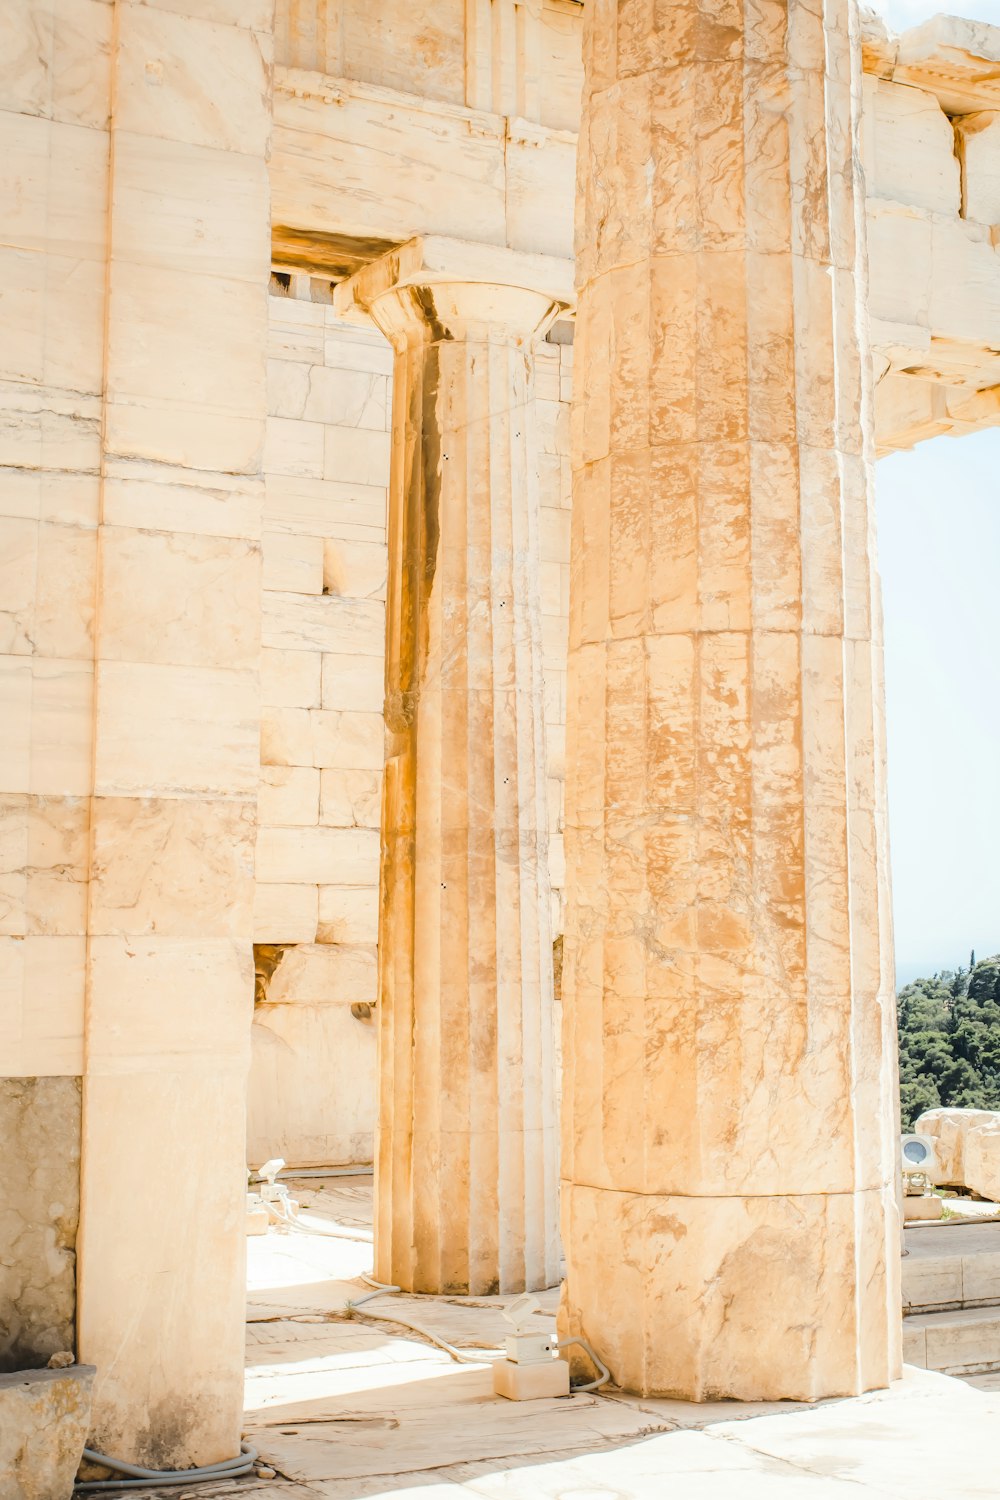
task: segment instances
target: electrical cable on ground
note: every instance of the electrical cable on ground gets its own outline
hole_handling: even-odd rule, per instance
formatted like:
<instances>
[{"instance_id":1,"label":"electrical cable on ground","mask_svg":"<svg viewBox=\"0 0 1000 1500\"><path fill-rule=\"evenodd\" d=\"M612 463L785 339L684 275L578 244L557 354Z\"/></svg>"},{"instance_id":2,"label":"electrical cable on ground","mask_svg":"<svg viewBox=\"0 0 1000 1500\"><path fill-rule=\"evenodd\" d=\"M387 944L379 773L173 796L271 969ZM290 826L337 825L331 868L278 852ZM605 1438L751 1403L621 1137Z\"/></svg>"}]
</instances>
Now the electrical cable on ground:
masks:
<instances>
[{"instance_id":1,"label":"electrical cable on ground","mask_svg":"<svg viewBox=\"0 0 1000 1500\"><path fill-rule=\"evenodd\" d=\"M455 1362L465 1364L482 1364L506 1357L506 1350L485 1348L459 1349L425 1328L402 1317L379 1312L371 1312L361 1315L364 1320L388 1322L405 1327L425 1338L450 1356ZM361 1304L349 1303L346 1310L351 1311ZM365 1297L362 1301L367 1302L371 1298Z\"/></svg>"},{"instance_id":2,"label":"electrical cable on ground","mask_svg":"<svg viewBox=\"0 0 1000 1500\"><path fill-rule=\"evenodd\" d=\"M598 1378L588 1383L571 1386L571 1394L584 1393L601 1387L610 1380L610 1371L585 1339L578 1337L570 1337L557 1343L556 1348L561 1349L575 1344L583 1349L600 1373Z\"/></svg>"},{"instance_id":3,"label":"electrical cable on ground","mask_svg":"<svg viewBox=\"0 0 1000 1500\"><path fill-rule=\"evenodd\" d=\"M162 1487L250 1476L259 1454L250 1444L242 1443L239 1456L215 1464L182 1470L158 1470L148 1469L84 1448L83 1457L90 1462L129 1477L121 1479L83 1481L75 1484L76 1493L134 1490L158 1486ZM466 1364L488 1363L506 1357L506 1350L482 1348L460 1349L427 1329L403 1317L373 1311L362 1316L374 1322L389 1322L409 1329L439 1348L456 1362ZM586 1340L572 1337L558 1342L558 1350L575 1344L583 1349L600 1373L596 1380L571 1387L571 1395L597 1389L610 1380L610 1372ZM325 1238L344 1238L341 1233L312 1227L301 1223L297 1216L280 1211L272 1201L266 1201L265 1207L283 1227ZM347 1305L345 1310L350 1316L375 1298L402 1292L399 1286L377 1282L372 1276L362 1272L360 1279L373 1288L371 1292Z\"/></svg>"},{"instance_id":4,"label":"electrical cable on ground","mask_svg":"<svg viewBox=\"0 0 1000 1500\"><path fill-rule=\"evenodd\" d=\"M507 1349L479 1348L462 1350L420 1325L400 1316L375 1311L362 1315L363 1319L392 1323L409 1329L424 1338L450 1356L455 1362L465 1364L489 1363L506 1357ZM571 1387L571 1394L584 1393L600 1388L610 1380L610 1372L589 1344L582 1338L572 1337L558 1342L556 1348L561 1349L575 1344L582 1348L600 1373L595 1380ZM348 1302L344 1311L350 1316L377 1297L402 1292L400 1287L375 1281L372 1276L362 1273L360 1279L375 1289L359 1299ZM342 1238L337 1232L327 1231L302 1224L297 1216L279 1211L269 1200L265 1206L284 1227L325 1238Z\"/></svg>"},{"instance_id":5,"label":"electrical cable on ground","mask_svg":"<svg viewBox=\"0 0 1000 1500\"><path fill-rule=\"evenodd\" d=\"M378 1282L366 1273L362 1273L360 1279L376 1290L350 1303L350 1307L355 1310L377 1297L389 1293L399 1293L402 1289L398 1286Z\"/></svg>"},{"instance_id":6,"label":"electrical cable on ground","mask_svg":"<svg viewBox=\"0 0 1000 1500\"><path fill-rule=\"evenodd\" d=\"M303 1223L298 1216L294 1216L281 1212L272 1200L264 1200L263 1206L276 1220L281 1226L309 1235L317 1237L351 1241L370 1245L372 1241L371 1233L355 1232L346 1228L334 1230L328 1230Z\"/></svg>"},{"instance_id":7,"label":"electrical cable on ground","mask_svg":"<svg viewBox=\"0 0 1000 1500\"><path fill-rule=\"evenodd\" d=\"M394 1323L407 1328L423 1337L446 1353L458 1363L484 1363L496 1358L505 1357L505 1351L496 1349L476 1350L474 1355L464 1352L421 1326L399 1316L380 1313L362 1315L378 1321ZM298 1216L283 1212L271 1201L266 1201L265 1206L279 1224L287 1228L325 1238L344 1238L339 1232L315 1228L301 1223ZM366 1275L361 1278L376 1289L370 1293L347 1304L345 1311L350 1315L377 1297L402 1291L400 1287L377 1283Z\"/></svg>"}]
</instances>

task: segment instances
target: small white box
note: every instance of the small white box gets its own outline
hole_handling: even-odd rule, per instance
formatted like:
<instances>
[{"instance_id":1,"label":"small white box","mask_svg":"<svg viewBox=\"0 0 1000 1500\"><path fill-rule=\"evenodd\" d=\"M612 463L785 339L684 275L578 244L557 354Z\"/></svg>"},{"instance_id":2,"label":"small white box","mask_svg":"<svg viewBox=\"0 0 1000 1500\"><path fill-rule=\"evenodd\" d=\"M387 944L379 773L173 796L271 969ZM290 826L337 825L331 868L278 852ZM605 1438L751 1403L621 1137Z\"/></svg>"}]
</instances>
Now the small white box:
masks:
<instances>
[{"instance_id":1,"label":"small white box","mask_svg":"<svg viewBox=\"0 0 1000 1500\"><path fill-rule=\"evenodd\" d=\"M496 1361L493 1367L493 1382L495 1394L517 1401L568 1396L570 1392L570 1371L568 1362L558 1357L541 1362L521 1364L505 1359Z\"/></svg>"}]
</instances>

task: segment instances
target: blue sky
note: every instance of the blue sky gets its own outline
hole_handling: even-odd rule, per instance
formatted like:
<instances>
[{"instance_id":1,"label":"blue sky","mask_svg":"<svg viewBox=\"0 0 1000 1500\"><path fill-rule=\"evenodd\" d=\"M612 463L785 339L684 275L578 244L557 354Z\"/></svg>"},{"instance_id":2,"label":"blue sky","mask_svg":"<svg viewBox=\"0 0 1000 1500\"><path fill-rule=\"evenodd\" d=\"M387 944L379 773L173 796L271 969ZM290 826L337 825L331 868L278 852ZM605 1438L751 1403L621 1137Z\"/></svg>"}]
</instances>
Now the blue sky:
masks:
<instances>
[{"instance_id":1,"label":"blue sky","mask_svg":"<svg viewBox=\"0 0 1000 1500\"><path fill-rule=\"evenodd\" d=\"M873 8L884 15L894 29L899 30L915 25L940 13L1000 23L1000 0L955 0L954 5L945 0L930 4L928 0L864 0Z\"/></svg>"},{"instance_id":2,"label":"blue sky","mask_svg":"<svg viewBox=\"0 0 1000 1500\"><path fill-rule=\"evenodd\" d=\"M879 462L876 471L880 563L885 603L889 757L889 790L898 981L966 962L972 946L980 957L1000 950L1000 564L1000 430L961 439L941 438ZM1000 0L957 0L953 6L921 0L877 0L876 7L897 31L943 11L1000 23Z\"/></svg>"},{"instance_id":3,"label":"blue sky","mask_svg":"<svg viewBox=\"0 0 1000 1500\"><path fill-rule=\"evenodd\" d=\"M966 961L972 946L981 957L1000 950L1000 695L997 678L1000 655L1000 431L955 439L941 438L880 461L876 470L879 562L884 594L888 717L890 825L898 975L900 982Z\"/></svg>"}]
</instances>

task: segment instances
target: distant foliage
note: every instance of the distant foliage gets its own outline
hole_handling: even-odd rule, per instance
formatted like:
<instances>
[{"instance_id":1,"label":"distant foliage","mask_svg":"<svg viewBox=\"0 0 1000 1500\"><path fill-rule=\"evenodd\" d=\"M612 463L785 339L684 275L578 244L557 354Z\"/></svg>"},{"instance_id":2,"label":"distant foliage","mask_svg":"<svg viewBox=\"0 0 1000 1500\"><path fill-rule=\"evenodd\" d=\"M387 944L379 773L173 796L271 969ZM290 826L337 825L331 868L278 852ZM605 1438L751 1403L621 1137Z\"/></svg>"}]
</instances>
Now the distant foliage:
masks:
<instances>
[{"instance_id":1,"label":"distant foliage","mask_svg":"<svg viewBox=\"0 0 1000 1500\"><path fill-rule=\"evenodd\" d=\"M974 954L969 968L942 972L928 979L919 979L901 988L898 998L902 1122L904 1131L911 1129L916 1118L925 1110L942 1106L1000 1109L1000 954L975 963Z\"/></svg>"}]
</instances>

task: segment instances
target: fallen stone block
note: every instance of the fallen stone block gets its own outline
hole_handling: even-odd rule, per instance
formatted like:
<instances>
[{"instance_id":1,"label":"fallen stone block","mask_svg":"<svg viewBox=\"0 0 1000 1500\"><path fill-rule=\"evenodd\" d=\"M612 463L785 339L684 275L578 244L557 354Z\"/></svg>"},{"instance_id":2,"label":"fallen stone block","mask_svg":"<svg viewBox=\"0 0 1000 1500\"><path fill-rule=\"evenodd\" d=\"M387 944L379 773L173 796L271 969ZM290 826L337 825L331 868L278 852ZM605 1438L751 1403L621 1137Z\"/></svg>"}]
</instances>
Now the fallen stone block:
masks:
<instances>
[{"instance_id":1,"label":"fallen stone block","mask_svg":"<svg viewBox=\"0 0 1000 1500\"><path fill-rule=\"evenodd\" d=\"M5 1500L70 1500L89 1428L94 1367L74 1365L67 1368L20 1371L0 1376L0 1495Z\"/></svg>"},{"instance_id":2,"label":"fallen stone block","mask_svg":"<svg viewBox=\"0 0 1000 1500\"><path fill-rule=\"evenodd\" d=\"M1000 1124L1000 1112L974 1109L941 1108L928 1111L921 1115L914 1125L914 1132L936 1138L939 1169L935 1179L940 1185L963 1186L968 1185L965 1173L965 1143L970 1131L980 1126Z\"/></svg>"},{"instance_id":3,"label":"fallen stone block","mask_svg":"<svg viewBox=\"0 0 1000 1500\"><path fill-rule=\"evenodd\" d=\"M943 1199L935 1195L925 1196L908 1196L903 1199L904 1222L935 1220L943 1217L944 1207Z\"/></svg>"},{"instance_id":4,"label":"fallen stone block","mask_svg":"<svg viewBox=\"0 0 1000 1500\"><path fill-rule=\"evenodd\" d=\"M994 1123L982 1124L968 1131L965 1144L965 1183L974 1193L991 1202L1000 1203L1000 1116L994 1116Z\"/></svg>"}]
</instances>

